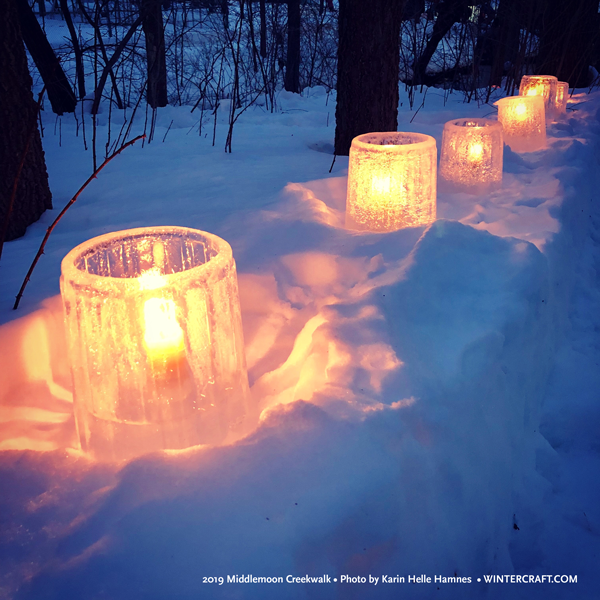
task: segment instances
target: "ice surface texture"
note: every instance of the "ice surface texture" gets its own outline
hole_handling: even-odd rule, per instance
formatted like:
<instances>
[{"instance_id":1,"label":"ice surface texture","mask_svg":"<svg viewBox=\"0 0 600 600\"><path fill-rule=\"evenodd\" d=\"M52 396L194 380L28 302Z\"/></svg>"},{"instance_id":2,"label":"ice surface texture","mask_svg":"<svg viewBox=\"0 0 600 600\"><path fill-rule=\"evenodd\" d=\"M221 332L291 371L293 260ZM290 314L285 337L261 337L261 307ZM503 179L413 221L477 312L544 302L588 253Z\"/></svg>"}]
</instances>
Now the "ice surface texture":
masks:
<instances>
[{"instance_id":1,"label":"ice surface texture","mask_svg":"<svg viewBox=\"0 0 600 600\"><path fill-rule=\"evenodd\" d=\"M480 191L499 185L502 180L503 156L503 135L501 123L487 119L479 119L473 118L448 121L444 126L439 171L439 175L442 180L453 187Z\"/></svg>"},{"instance_id":2,"label":"ice surface texture","mask_svg":"<svg viewBox=\"0 0 600 600\"><path fill-rule=\"evenodd\" d=\"M436 143L433 137L417 133L376 132L362 135L353 139L350 150L346 212L346 224L349 228L384 232L432 223L436 215L436 180L437 162Z\"/></svg>"},{"instance_id":3,"label":"ice surface texture","mask_svg":"<svg viewBox=\"0 0 600 600\"><path fill-rule=\"evenodd\" d=\"M62 262L61 288L66 318L72 369L76 421L82 448L103 459L125 458L153 450L183 448L203 443L219 443L242 422L248 411L248 388L235 264L229 244L214 235L179 227L157 227L136 229L107 234L83 243L68 254Z\"/></svg>"}]
</instances>

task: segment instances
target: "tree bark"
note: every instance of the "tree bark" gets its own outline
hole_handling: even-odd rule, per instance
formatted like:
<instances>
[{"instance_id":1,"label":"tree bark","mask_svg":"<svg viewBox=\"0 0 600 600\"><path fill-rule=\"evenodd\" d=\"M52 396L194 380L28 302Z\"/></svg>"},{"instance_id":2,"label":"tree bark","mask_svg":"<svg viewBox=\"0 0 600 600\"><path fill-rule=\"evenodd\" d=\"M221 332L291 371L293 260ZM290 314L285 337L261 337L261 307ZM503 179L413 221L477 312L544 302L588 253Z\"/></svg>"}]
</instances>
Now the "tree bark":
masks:
<instances>
[{"instance_id":1,"label":"tree bark","mask_svg":"<svg viewBox=\"0 0 600 600\"><path fill-rule=\"evenodd\" d=\"M402 17L403 2L399 0L340 0L338 25L339 29L335 155L348 155L352 139L361 134L374 131L396 131L399 99L399 35Z\"/></svg>"},{"instance_id":2,"label":"tree bark","mask_svg":"<svg viewBox=\"0 0 600 600\"><path fill-rule=\"evenodd\" d=\"M28 0L16 0L17 11L22 37L45 84L48 96L54 113L60 115L66 112L74 112L76 104L76 98L72 88L52 48L27 1Z\"/></svg>"},{"instance_id":3,"label":"tree bark","mask_svg":"<svg viewBox=\"0 0 600 600\"><path fill-rule=\"evenodd\" d=\"M143 0L141 5L142 25L145 36L148 80L147 85L147 101L152 108L163 107L167 105L167 85L164 31L161 5L160 0Z\"/></svg>"},{"instance_id":4,"label":"tree bark","mask_svg":"<svg viewBox=\"0 0 600 600\"><path fill-rule=\"evenodd\" d=\"M31 92L32 80L28 70L27 60L20 27L15 0L0 0L0 74L0 168L0 243L22 236L30 224L36 221L46 209L53 208L41 140L37 125L37 105ZM15 195L13 189L20 168L20 173Z\"/></svg>"},{"instance_id":5,"label":"tree bark","mask_svg":"<svg viewBox=\"0 0 600 600\"><path fill-rule=\"evenodd\" d=\"M598 0L576 0L569 2L562 0L546 0L542 17L539 58L537 68L538 73L556 75L559 80L569 82L570 87L586 87L589 83L589 73L588 68L592 60L593 48L598 20Z\"/></svg>"},{"instance_id":6,"label":"tree bark","mask_svg":"<svg viewBox=\"0 0 600 600\"><path fill-rule=\"evenodd\" d=\"M300 63L300 30L301 26L300 5L300 0L288 0L287 4L288 16L287 56L284 86L286 91L296 93L300 93L300 83L299 79Z\"/></svg>"}]
</instances>

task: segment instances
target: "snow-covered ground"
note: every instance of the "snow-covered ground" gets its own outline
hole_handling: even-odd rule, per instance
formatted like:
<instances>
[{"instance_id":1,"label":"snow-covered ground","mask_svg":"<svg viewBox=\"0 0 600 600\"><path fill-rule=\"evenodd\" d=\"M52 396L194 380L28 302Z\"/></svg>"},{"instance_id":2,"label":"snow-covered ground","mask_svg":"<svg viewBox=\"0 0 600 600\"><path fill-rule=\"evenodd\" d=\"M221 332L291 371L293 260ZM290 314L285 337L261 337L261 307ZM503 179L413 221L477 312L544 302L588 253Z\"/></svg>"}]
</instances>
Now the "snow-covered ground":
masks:
<instances>
[{"instance_id":1,"label":"snow-covered ground","mask_svg":"<svg viewBox=\"0 0 600 600\"><path fill-rule=\"evenodd\" d=\"M592 600L599 597L600 486L598 482L600 406L600 211L598 207L600 139L600 93L574 95L567 115L548 127L548 149L521 156L506 150L503 188L483 196L438 193L438 221L431 226L383 234L356 233L343 228L347 158L337 157L331 173L335 97L316 87L299 96L281 92L275 114L251 107L235 125L232 155L223 152L227 123L219 121L215 148L208 129L198 136L196 114L183 107L159 109L154 142L125 149L84 193L54 231L17 312L10 307L47 226L91 172L93 162L71 117L45 116L44 144L55 206L19 240L6 244L0 267L0 489L0 597L25 599L102 598L491 598ZM253 399L263 415L249 436L229 446L152 454L124 464L95 463L77 450L59 292L60 261L73 246L104 232L146 225L183 225L216 233L231 243L238 267L247 360ZM420 110L410 112L405 94L401 99L398 129L432 134L440 146L443 123L452 118L495 115L490 105L463 104L463 96L430 89ZM577 576L577 583L485 583L488 575ZM284 583L227 583L227 576L284 577ZM330 576L331 583L285 583L286 576ZM108 132L108 114L99 118L100 150ZM470 583L435 581L434 576L470 578ZM112 136L119 130L121 114L113 110ZM409 575L431 577L431 583L409 583ZM404 583L383 583L383 575L405 577ZM366 583L341 582L345 576L366 578ZM204 582L204 577L225 577L224 584ZM131 135L144 128L142 116Z\"/></svg>"}]
</instances>

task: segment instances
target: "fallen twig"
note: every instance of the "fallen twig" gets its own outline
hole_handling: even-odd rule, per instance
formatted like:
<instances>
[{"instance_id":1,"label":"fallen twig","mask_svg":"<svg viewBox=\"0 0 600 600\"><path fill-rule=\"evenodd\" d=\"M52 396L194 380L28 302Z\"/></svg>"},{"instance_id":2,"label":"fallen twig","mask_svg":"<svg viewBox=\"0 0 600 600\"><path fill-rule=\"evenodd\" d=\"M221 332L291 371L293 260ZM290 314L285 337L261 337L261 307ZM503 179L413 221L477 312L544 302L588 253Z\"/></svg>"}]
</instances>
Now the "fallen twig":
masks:
<instances>
[{"instance_id":1,"label":"fallen twig","mask_svg":"<svg viewBox=\"0 0 600 600\"><path fill-rule=\"evenodd\" d=\"M144 135L140 135L119 147L115 152L105 159L101 165L95 169L95 170L66 205L48 228L37 253L30 267L19 291L17 295L13 310L17 309L27 284L37 263L44 252L45 246L50 235L62 217L66 212L76 201L80 195L86 188L93 179L97 178L98 175L108 163L125 149L141 139L147 137Z\"/></svg>"}]
</instances>

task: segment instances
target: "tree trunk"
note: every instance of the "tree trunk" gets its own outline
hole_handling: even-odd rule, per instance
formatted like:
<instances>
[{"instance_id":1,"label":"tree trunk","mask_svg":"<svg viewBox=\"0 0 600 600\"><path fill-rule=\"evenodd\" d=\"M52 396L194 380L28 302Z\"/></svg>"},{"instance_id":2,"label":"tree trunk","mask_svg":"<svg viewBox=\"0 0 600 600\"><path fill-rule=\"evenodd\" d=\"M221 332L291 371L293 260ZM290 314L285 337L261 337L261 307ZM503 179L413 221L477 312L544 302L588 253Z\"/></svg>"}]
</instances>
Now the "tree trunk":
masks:
<instances>
[{"instance_id":1,"label":"tree trunk","mask_svg":"<svg viewBox=\"0 0 600 600\"><path fill-rule=\"evenodd\" d=\"M594 39L598 16L598 0L576 0L569 2L562 0L546 0L542 17L539 58L537 68L538 73L556 75L559 80L569 82L570 87L586 87L589 83L589 73L588 69L592 59Z\"/></svg>"},{"instance_id":2,"label":"tree trunk","mask_svg":"<svg viewBox=\"0 0 600 600\"><path fill-rule=\"evenodd\" d=\"M440 42L449 31L454 24L462 19L467 13L470 0L442 0L437 7L438 14L433 27L432 33L422 54L416 59L415 64L413 78L413 83L418 85L424 82L427 67Z\"/></svg>"},{"instance_id":3,"label":"tree trunk","mask_svg":"<svg viewBox=\"0 0 600 600\"><path fill-rule=\"evenodd\" d=\"M260 16L260 54L262 58L267 58L267 32L266 13L266 9L265 0L260 0L259 8Z\"/></svg>"},{"instance_id":4,"label":"tree trunk","mask_svg":"<svg viewBox=\"0 0 600 600\"><path fill-rule=\"evenodd\" d=\"M288 18L287 56L285 78L284 84L285 90L295 93L300 93L299 73L300 69L300 30L301 26L300 7L300 0L288 0L287 4Z\"/></svg>"},{"instance_id":5,"label":"tree trunk","mask_svg":"<svg viewBox=\"0 0 600 600\"><path fill-rule=\"evenodd\" d=\"M501 86L504 70L504 65L508 61L514 64L516 56L519 50L519 33L520 29L519 20L519 0L500 0L496 16L492 24L489 39L490 37L491 53L492 57L491 64L490 85Z\"/></svg>"},{"instance_id":6,"label":"tree trunk","mask_svg":"<svg viewBox=\"0 0 600 600\"><path fill-rule=\"evenodd\" d=\"M74 112L76 104L76 98L72 88L52 48L27 1L28 0L16 0L16 4L22 37L46 86L47 93L54 113L60 115L66 112Z\"/></svg>"},{"instance_id":7,"label":"tree trunk","mask_svg":"<svg viewBox=\"0 0 600 600\"><path fill-rule=\"evenodd\" d=\"M396 131L399 96L399 40L403 3L398 0L340 0L338 21L339 27L337 93L335 147L335 155L348 155L352 139L362 133L381 131Z\"/></svg>"},{"instance_id":8,"label":"tree trunk","mask_svg":"<svg viewBox=\"0 0 600 600\"><path fill-rule=\"evenodd\" d=\"M79 98L82 99L86 96L85 83L85 78L83 62L83 56L79 42L78 36L73 23L67 0L60 0L60 7L68 29L73 47L76 66L76 71L78 86Z\"/></svg>"},{"instance_id":9,"label":"tree trunk","mask_svg":"<svg viewBox=\"0 0 600 600\"><path fill-rule=\"evenodd\" d=\"M152 108L163 107L167 105L167 85L164 31L161 5L160 0L143 0L141 5L142 25L145 36L148 80L147 85L147 101Z\"/></svg>"},{"instance_id":10,"label":"tree trunk","mask_svg":"<svg viewBox=\"0 0 600 600\"><path fill-rule=\"evenodd\" d=\"M0 243L23 235L28 225L36 221L46 209L52 208L51 195L40 136L37 126L37 105L31 92L32 80L28 70L27 60L20 27L15 0L0 0L0 72L2 76L0 80L0 143ZM16 193L13 197L13 186L21 167Z\"/></svg>"}]
</instances>

